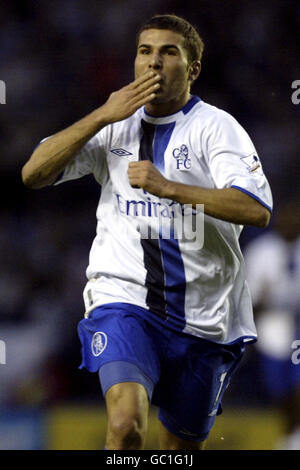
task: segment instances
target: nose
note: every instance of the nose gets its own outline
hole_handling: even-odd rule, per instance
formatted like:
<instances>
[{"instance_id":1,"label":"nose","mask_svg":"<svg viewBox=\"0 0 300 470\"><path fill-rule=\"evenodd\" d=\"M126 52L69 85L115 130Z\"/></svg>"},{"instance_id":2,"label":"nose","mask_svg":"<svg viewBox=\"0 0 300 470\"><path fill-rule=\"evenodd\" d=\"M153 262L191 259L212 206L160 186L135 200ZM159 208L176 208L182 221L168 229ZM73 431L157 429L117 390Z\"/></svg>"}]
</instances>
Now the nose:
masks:
<instances>
[{"instance_id":1,"label":"nose","mask_svg":"<svg viewBox=\"0 0 300 470\"><path fill-rule=\"evenodd\" d=\"M160 54L158 53L153 53L149 62L149 68L155 70L161 70L162 68L162 59Z\"/></svg>"}]
</instances>

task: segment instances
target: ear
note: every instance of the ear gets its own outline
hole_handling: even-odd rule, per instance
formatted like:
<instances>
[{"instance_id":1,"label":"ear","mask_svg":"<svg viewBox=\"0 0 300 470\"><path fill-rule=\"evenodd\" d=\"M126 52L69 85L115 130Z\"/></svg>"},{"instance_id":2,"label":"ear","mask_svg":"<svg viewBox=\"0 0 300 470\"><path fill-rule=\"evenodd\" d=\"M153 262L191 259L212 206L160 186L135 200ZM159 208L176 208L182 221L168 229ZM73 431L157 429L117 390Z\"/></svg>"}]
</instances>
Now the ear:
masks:
<instances>
[{"instance_id":1,"label":"ear","mask_svg":"<svg viewBox=\"0 0 300 470\"><path fill-rule=\"evenodd\" d=\"M197 79L200 73L201 69L201 62L199 61L195 61L191 63L189 73L189 80L194 81Z\"/></svg>"}]
</instances>

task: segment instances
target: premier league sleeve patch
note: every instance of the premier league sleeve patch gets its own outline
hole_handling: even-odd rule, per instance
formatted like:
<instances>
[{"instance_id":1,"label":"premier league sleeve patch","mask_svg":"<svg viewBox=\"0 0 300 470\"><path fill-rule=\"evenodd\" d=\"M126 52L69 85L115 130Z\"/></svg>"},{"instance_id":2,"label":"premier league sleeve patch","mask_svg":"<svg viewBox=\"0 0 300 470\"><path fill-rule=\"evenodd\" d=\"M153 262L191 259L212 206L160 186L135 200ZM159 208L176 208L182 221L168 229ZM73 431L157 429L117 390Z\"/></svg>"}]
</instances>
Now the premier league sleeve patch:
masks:
<instances>
[{"instance_id":1,"label":"premier league sleeve patch","mask_svg":"<svg viewBox=\"0 0 300 470\"><path fill-rule=\"evenodd\" d=\"M243 157L241 157L241 161L247 166L249 173L253 173L256 172L262 174L262 167L259 159L257 155L255 154L251 154L251 155Z\"/></svg>"}]
</instances>

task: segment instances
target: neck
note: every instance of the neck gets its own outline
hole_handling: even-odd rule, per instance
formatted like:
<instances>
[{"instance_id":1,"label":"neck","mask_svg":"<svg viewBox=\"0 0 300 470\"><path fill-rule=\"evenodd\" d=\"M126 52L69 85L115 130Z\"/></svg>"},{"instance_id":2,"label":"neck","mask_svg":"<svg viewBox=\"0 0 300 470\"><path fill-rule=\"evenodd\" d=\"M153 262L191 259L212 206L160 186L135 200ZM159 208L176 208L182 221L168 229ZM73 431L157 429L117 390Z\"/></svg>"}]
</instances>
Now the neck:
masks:
<instances>
[{"instance_id":1,"label":"neck","mask_svg":"<svg viewBox=\"0 0 300 470\"><path fill-rule=\"evenodd\" d=\"M147 113L153 116L158 116L156 117L174 114L184 107L186 103L190 100L191 96L189 92L180 99L176 98L176 99L166 102L165 103L155 99L146 105L145 108Z\"/></svg>"}]
</instances>

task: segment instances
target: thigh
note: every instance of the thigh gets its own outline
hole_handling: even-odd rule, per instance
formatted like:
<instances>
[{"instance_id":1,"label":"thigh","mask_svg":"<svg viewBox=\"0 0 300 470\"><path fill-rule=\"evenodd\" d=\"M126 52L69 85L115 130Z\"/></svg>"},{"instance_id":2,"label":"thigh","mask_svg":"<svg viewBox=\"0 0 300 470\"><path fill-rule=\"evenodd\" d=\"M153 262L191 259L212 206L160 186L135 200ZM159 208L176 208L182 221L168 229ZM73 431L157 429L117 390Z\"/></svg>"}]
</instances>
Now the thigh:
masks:
<instances>
[{"instance_id":1,"label":"thigh","mask_svg":"<svg viewBox=\"0 0 300 470\"><path fill-rule=\"evenodd\" d=\"M122 365L126 363L135 366L145 378L154 384L158 381L160 370L160 365L156 348L154 344L146 322L138 316L134 314L134 308L129 304L121 308L119 304L114 305L112 304L108 307L105 306L95 309L89 317L80 321L78 327L78 332L82 347L82 363L80 368L85 367L91 372L96 372L110 364L114 363L116 367L109 369L109 374L106 374L107 382L105 393L108 387L118 382L110 382L110 377L115 376L118 378L120 376L123 382L129 381L134 382L135 375L129 370L129 375L132 375L132 379L126 380L127 376ZM119 363L122 369L118 368Z\"/></svg>"},{"instance_id":2,"label":"thigh","mask_svg":"<svg viewBox=\"0 0 300 470\"><path fill-rule=\"evenodd\" d=\"M157 390L159 397L155 396L159 401L159 418L165 428L170 432L181 439L197 442L205 441L215 421L216 415L221 413L221 401L225 390L243 354L244 347L240 345L226 346L219 345L203 340L198 341L193 339L181 349L180 355L173 354L169 362L168 368L162 372L162 379Z\"/></svg>"}]
</instances>

